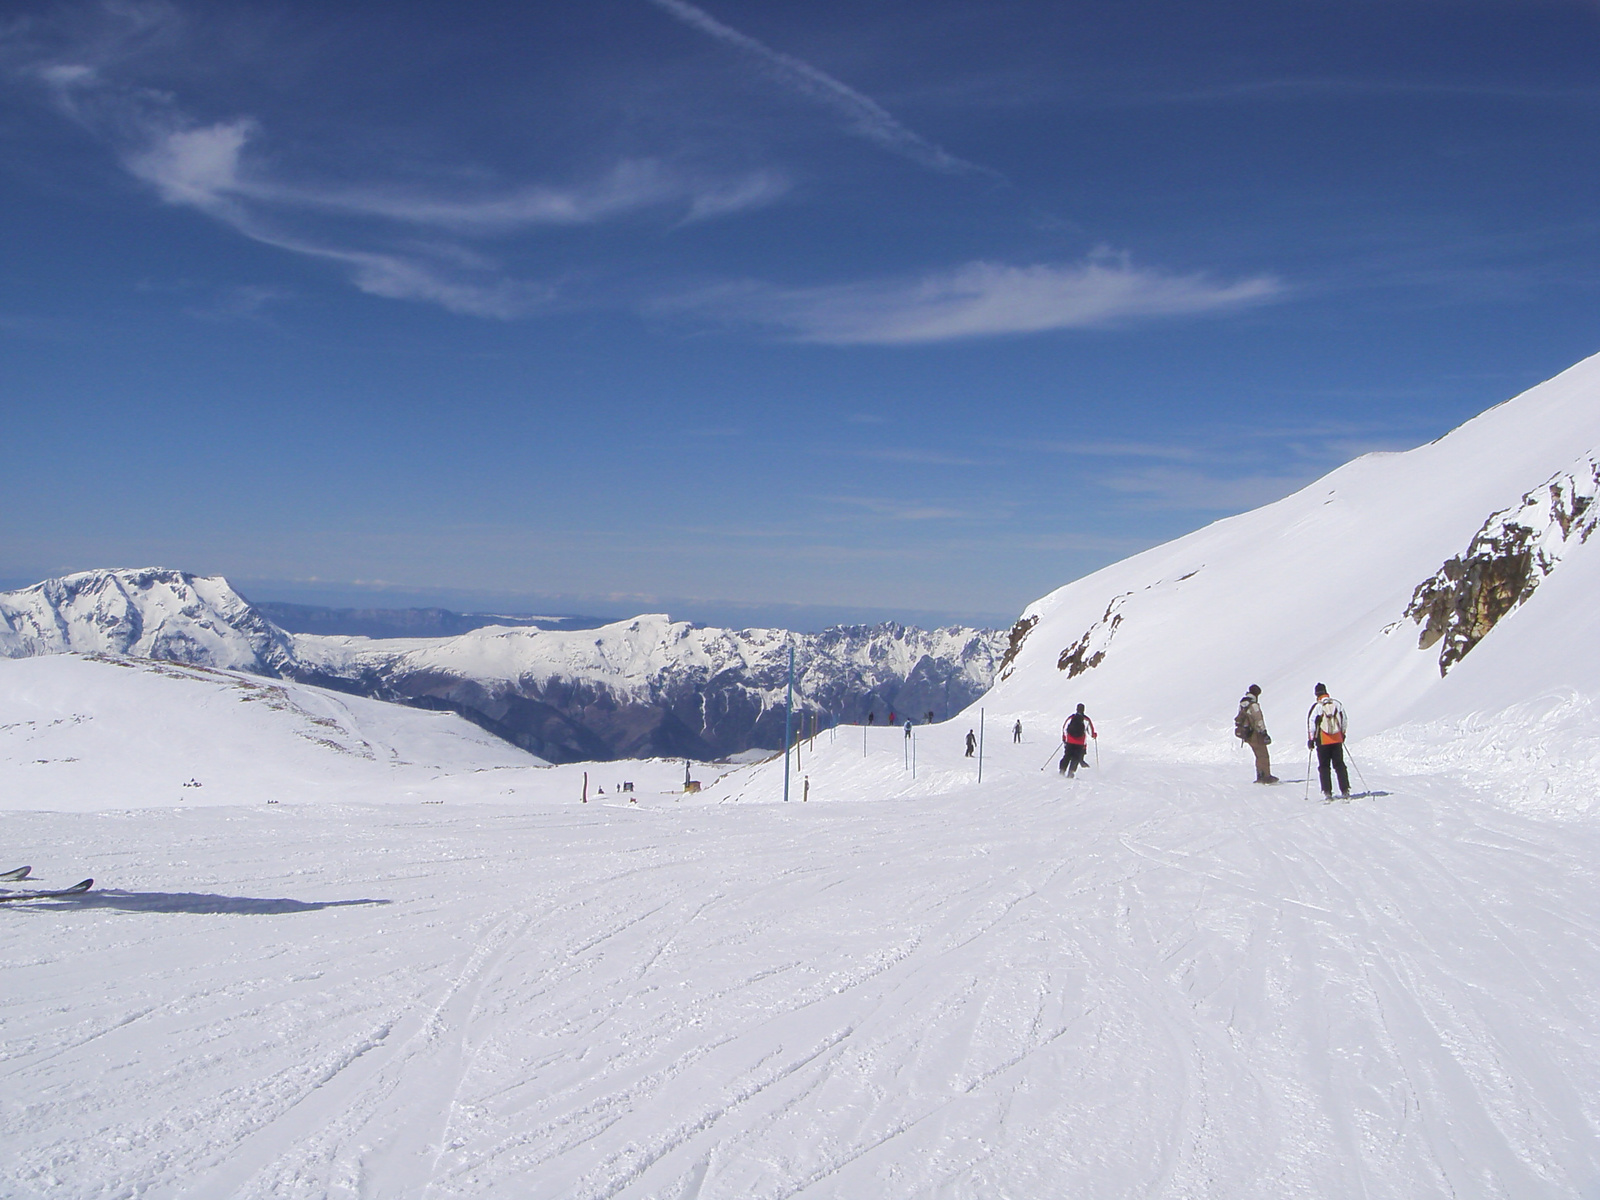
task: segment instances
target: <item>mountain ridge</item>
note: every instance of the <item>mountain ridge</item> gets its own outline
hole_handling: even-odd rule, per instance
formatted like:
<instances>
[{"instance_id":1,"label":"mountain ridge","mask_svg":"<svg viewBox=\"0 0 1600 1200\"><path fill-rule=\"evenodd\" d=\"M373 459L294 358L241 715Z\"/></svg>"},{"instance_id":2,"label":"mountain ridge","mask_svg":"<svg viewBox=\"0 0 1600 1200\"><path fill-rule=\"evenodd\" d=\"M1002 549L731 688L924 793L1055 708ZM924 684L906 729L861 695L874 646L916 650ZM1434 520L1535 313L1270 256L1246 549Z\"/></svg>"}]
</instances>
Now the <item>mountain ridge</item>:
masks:
<instances>
[{"instance_id":1,"label":"mountain ridge","mask_svg":"<svg viewBox=\"0 0 1600 1200\"><path fill-rule=\"evenodd\" d=\"M1002 634L961 628L927 631L896 625L838 627L814 635L762 629L724 630L648 615L581 630L492 625L444 638L385 638L288 633L266 618L222 579L157 567L82 572L0 595L0 657L63 653L126 655L255 672L419 707L455 711L522 748L551 761L667 756L707 759L781 746L788 646L796 650L796 707L802 718L816 723L956 712L984 692L992 680Z\"/></svg>"},{"instance_id":2,"label":"mountain ridge","mask_svg":"<svg viewBox=\"0 0 1600 1200\"><path fill-rule=\"evenodd\" d=\"M988 712L1032 722L1059 718L1083 702L1107 736L1159 755L1215 760L1238 752L1229 732L1237 698L1249 683L1261 683L1270 727L1290 761L1314 682L1324 682L1346 704L1357 749L1374 734L1397 763L1406 757L1408 722L1460 729L1462 754L1517 759L1508 746L1518 738L1533 742L1558 707L1573 739L1589 745L1600 691L1600 633L1587 583L1600 580L1600 553L1593 548L1600 489L1600 356L1594 356L1411 451L1363 455L1278 502L1226 518L1069 583L1027 606L1011 632ZM1561 757L1553 748L1539 771L1495 785L1540 790L1548 784L1575 800L1600 770L1600 759ZM1489 750L1479 734L1486 720L1503 730L1501 749ZM1438 737L1429 733L1427 754L1440 754Z\"/></svg>"}]
</instances>

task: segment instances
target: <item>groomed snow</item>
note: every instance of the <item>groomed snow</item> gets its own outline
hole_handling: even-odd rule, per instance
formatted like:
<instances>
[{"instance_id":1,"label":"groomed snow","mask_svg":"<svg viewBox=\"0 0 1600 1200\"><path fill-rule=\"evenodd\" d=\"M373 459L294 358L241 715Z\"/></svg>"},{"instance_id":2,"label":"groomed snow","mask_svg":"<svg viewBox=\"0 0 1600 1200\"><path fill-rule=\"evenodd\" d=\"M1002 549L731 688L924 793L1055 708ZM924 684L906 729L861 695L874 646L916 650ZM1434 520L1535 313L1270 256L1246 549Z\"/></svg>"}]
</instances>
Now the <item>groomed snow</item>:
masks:
<instances>
[{"instance_id":1,"label":"groomed snow","mask_svg":"<svg viewBox=\"0 0 1600 1200\"><path fill-rule=\"evenodd\" d=\"M130 790L120 808L92 813L41 812L7 791L8 852L54 884L94 873L102 882L87 898L0 908L0 948L8 982L0 1032L0 1194L17 1197L698 1197L1338 1197L1586 1196L1600 1184L1600 958L1600 838L1591 825L1486 802L1449 776L1370 775L1391 796L1323 806L1296 784L1257 788L1245 763L1182 766L1114 751L1076 782L1056 776L1050 730L1017 745L989 725L982 784L956 724L917 729L915 782L901 731L846 729L805 749L785 806L778 763L739 770L697 798L669 795L671 763L636 805L501 788L506 779L555 777L535 767L463 776L432 805L392 785L352 781L313 804L194 807Z\"/></svg>"},{"instance_id":2,"label":"groomed snow","mask_svg":"<svg viewBox=\"0 0 1600 1200\"><path fill-rule=\"evenodd\" d=\"M1494 517L1600 444L1600 359L1591 360L1416 452L1358 459L1311 488L1096 573L1029 606L1037 622L1012 670L975 710L938 727L836 731L803 748L784 804L781 763L694 769L705 790L685 796L678 761L545 768L458 720L221 671L57 657L0 662L0 794L9 860L58 886L92 873L99 886L78 899L0 904L0 1195L53 1200L290 1197L629 1200L1179 1198L1572 1198L1600 1196L1600 643L1600 548L1562 537L1560 565L1444 678L1403 612L1412 594ZM1301 715L1319 678L1348 705L1357 800L1308 800ZM1238 694L1260 681L1281 785L1263 788L1228 728ZM1059 722L1081 700L1099 720L1101 757L1076 781L1055 774ZM1073 678L1056 664L1078 640L1101 664ZM983 778L961 749L969 727L984 733Z\"/></svg>"}]
</instances>

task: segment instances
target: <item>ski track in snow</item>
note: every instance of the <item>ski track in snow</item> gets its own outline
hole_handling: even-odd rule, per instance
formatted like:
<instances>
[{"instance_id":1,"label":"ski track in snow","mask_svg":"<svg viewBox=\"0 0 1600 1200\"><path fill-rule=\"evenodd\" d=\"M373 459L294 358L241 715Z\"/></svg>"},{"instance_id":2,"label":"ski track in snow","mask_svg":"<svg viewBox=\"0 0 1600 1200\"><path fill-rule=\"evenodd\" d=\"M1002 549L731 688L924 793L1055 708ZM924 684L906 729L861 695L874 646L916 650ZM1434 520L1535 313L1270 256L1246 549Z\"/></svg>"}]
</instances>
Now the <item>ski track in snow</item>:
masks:
<instances>
[{"instance_id":1,"label":"ski track in snow","mask_svg":"<svg viewBox=\"0 0 1600 1200\"><path fill-rule=\"evenodd\" d=\"M860 803L655 803L656 808L360 805L7 814L9 840L55 875L89 863L110 890L0 912L0 943L10 985L0 1006L0 1193L10 1197L692 1198L1145 1196L1149 1197L1591 1197L1599 1187L1597 834L1586 824L1498 808L1443 777L1383 778L1393 797L1328 806L1240 782L1242 771L1115 758L1074 784L1036 770L1037 747L1002 747L980 786L933 779L934 796ZM815 779L844 771L860 746L846 738L807 762ZM929 773L967 769L929 747Z\"/></svg>"}]
</instances>

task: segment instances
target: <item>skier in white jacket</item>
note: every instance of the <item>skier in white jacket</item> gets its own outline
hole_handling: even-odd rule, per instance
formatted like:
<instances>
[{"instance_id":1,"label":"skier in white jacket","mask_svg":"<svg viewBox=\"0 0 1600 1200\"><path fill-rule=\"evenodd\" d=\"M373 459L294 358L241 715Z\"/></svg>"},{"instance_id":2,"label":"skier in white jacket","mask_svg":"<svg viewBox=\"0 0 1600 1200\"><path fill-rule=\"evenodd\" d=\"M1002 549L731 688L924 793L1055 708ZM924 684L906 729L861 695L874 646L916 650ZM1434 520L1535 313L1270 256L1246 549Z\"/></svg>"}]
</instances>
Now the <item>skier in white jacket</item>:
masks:
<instances>
[{"instance_id":1,"label":"skier in white jacket","mask_svg":"<svg viewBox=\"0 0 1600 1200\"><path fill-rule=\"evenodd\" d=\"M1332 784L1330 770L1337 775L1342 797L1348 798L1350 793L1349 783L1343 748L1347 730L1347 717L1342 705L1330 695L1322 682L1315 685L1316 700L1307 715L1308 725L1308 749L1313 748L1317 750L1319 778L1323 799L1332 799Z\"/></svg>"}]
</instances>

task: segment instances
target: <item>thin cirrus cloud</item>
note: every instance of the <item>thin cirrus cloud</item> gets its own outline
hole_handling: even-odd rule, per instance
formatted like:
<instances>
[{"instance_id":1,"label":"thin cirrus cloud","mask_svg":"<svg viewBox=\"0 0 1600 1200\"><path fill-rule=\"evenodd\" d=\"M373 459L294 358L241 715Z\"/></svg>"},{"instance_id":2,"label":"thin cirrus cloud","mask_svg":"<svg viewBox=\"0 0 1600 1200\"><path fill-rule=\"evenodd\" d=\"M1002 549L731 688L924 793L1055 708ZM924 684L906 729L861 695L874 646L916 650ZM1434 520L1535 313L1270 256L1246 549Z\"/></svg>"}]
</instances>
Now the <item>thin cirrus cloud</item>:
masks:
<instances>
[{"instance_id":1,"label":"thin cirrus cloud","mask_svg":"<svg viewBox=\"0 0 1600 1200\"><path fill-rule=\"evenodd\" d=\"M100 66L76 61L39 64L28 74L46 89L59 112L109 145L125 170L170 204L192 208L254 240L283 250L342 265L357 289L382 297L433 302L453 312L508 319L548 308L560 298L555 285L507 278L495 262L456 239L509 233L530 228L590 224L651 208L678 206L685 222L727 216L772 203L789 188L781 172L755 171L729 178L705 178L650 159L624 159L598 178L568 187L532 186L471 195L437 195L389 184L357 185L285 181L250 151L264 136L260 124L248 116L204 124L180 110L168 94L114 84ZM306 214L324 213L367 221L364 247L301 230ZM442 241L393 243L396 226L446 235Z\"/></svg>"},{"instance_id":2,"label":"thin cirrus cloud","mask_svg":"<svg viewBox=\"0 0 1600 1200\"><path fill-rule=\"evenodd\" d=\"M1222 478L1187 469L1149 468L1111 476L1101 480L1105 487L1133 498L1145 508L1231 512L1253 508L1278 500L1304 487L1319 473L1320 468L1309 468L1299 474L1261 473Z\"/></svg>"},{"instance_id":3,"label":"thin cirrus cloud","mask_svg":"<svg viewBox=\"0 0 1600 1200\"><path fill-rule=\"evenodd\" d=\"M649 0L653 4L686 25L700 31L756 61L769 77L792 91L827 108L845 119L848 131L919 164L942 172L993 172L959 158L904 125L877 102L803 60L774 49L720 21L701 8L684 0Z\"/></svg>"},{"instance_id":4,"label":"thin cirrus cloud","mask_svg":"<svg viewBox=\"0 0 1600 1200\"><path fill-rule=\"evenodd\" d=\"M965 519L972 515L963 511L932 504L881 497L836 495L821 498L846 509L865 513L871 516L896 521L919 521Z\"/></svg>"},{"instance_id":5,"label":"thin cirrus cloud","mask_svg":"<svg viewBox=\"0 0 1600 1200\"><path fill-rule=\"evenodd\" d=\"M731 321L754 322L784 331L797 341L838 345L912 345L981 337L1112 326L1149 318L1219 314L1279 299L1286 288L1270 274L1221 283L1200 274L1181 275L1135 266L1125 258L1098 253L1081 264L1041 264L1018 266L980 261L915 278L788 289L757 283L724 286L661 304L662 310L694 311Z\"/></svg>"},{"instance_id":6,"label":"thin cirrus cloud","mask_svg":"<svg viewBox=\"0 0 1600 1200\"><path fill-rule=\"evenodd\" d=\"M852 452L857 457L876 461L923 466L944 466L985 467L995 465L993 461L922 449L901 448L858 449Z\"/></svg>"},{"instance_id":7,"label":"thin cirrus cloud","mask_svg":"<svg viewBox=\"0 0 1600 1200\"><path fill-rule=\"evenodd\" d=\"M570 187L531 186L491 195L470 197L435 196L399 188L289 185L248 169L242 159L248 142L260 132L256 122L246 118L202 127L146 129L145 144L128 148L122 158L129 171L154 186L166 201L212 211L230 202L245 201L382 219L465 234L494 234L532 226L588 224L648 207L682 202L690 219L730 214L769 203L787 191L787 181L775 172L755 172L730 181L707 182L691 178L650 159L623 160L598 179Z\"/></svg>"}]
</instances>

